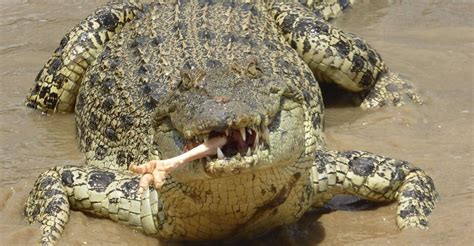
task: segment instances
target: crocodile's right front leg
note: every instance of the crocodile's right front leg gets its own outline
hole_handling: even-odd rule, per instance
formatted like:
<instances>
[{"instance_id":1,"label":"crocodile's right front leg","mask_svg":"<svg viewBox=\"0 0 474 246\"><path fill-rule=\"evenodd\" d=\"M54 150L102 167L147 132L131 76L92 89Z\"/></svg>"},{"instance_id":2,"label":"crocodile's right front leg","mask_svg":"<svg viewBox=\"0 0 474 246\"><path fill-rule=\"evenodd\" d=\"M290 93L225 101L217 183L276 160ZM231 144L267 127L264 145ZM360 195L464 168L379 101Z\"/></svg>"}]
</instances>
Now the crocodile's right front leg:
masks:
<instances>
[{"instance_id":1,"label":"crocodile's right front leg","mask_svg":"<svg viewBox=\"0 0 474 246\"><path fill-rule=\"evenodd\" d=\"M81 81L87 69L100 53L105 45L113 36L119 32L126 23L134 19L138 11L142 9L141 5L132 1L113 1L99 8L92 14L85 19L78 25L68 32L61 41L59 46L38 74L35 80L35 85L30 91L27 97L26 105L33 108L36 108L44 112L70 112L74 111L74 106Z\"/></svg>"},{"instance_id":2,"label":"crocodile's right front leg","mask_svg":"<svg viewBox=\"0 0 474 246\"><path fill-rule=\"evenodd\" d=\"M156 234L160 227L159 218L164 218L157 191L152 188L144 192L141 196L137 194L140 176L129 173L120 173L113 170L94 168L96 167L57 166L41 174L29 196L25 208L25 214L29 223L41 222L42 242L43 246L53 244L60 236L69 218L69 207L114 220L150 234Z\"/></svg>"}]
</instances>

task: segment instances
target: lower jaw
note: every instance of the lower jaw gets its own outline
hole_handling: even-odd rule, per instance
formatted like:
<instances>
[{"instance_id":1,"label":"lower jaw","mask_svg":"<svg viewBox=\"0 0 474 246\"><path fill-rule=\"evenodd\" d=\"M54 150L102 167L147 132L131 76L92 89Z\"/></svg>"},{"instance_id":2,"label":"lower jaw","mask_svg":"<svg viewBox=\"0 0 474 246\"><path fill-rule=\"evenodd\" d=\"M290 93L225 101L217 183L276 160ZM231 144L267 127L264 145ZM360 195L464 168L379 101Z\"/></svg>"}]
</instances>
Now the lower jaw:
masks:
<instances>
[{"instance_id":1,"label":"lower jaw","mask_svg":"<svg viewBox=\"0 0 474 246\"><path fill-rule=\"evenodd\" d=\"M226 176L226 174L232 175L244 173L253 171L257 168L262 168L267 165L261 165L268 160L269 155L267 149L258 153L256 153L250 156L242 156L238 155L231 157L227 157L223 159L210 159L204 158L197 160L203 166L206 173L211 176Z\"/></svg>"}]
</instances>

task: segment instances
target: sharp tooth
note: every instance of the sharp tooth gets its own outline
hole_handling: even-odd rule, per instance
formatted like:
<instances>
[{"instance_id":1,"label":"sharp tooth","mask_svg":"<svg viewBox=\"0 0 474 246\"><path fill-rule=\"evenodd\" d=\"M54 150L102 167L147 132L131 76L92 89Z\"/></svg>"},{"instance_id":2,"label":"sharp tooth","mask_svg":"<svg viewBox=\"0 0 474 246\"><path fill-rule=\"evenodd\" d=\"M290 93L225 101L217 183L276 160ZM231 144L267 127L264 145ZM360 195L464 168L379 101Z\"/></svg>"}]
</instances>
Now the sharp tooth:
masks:
<instances>
[{"instance_id":1,"label":"sharp tooth","mask_svg":"<svg viewBox=\"0 0 474 246\"><path fill-rule=\"evenodd\" d=\"M270 133L268 128L266 126L263 130L262 137L262 139L268 142L269 136Z\"/></svg>"},{"instance_id":2,"label":"sharp tooth","mask_svg":"<svg viewBox=\"0 0 474 246\"><path fill-rule=\"evenodd\" d=\"M249 156L250 157L252 153L251 152L251 148L248 148L246 155L247 156Z\"/></svg>"},{"instance_id":3,"label":"sharp tooth","mask_svg":"<svg viewBox=\"0 0 474 246\"><path fill-rule=\"evenodd\" d=\"M225 157L221 149L218 147L217 149L217 153L218 159L224 159Z\"/></svg>"},{"instance_id":4,"label":"sharp tooth","mask_svg":"<svg viewBox=\"0 0 474 246\"><path fill-rule=\"evenodd\" d=\"M227 128L225 131L225 135L228 136L229 136L229 130Z\"/></svg>"},{"instance_id":5,"label":"sharp tooth","mask_svg":"<svg viewBox=\"0 0 474 246\"><path fill-rule=\"evenodd\" d=\"M247 127L247 131L249 135L252 135L252 129L248 128Z\"/></svg>"},{"instance_id":6,"label":"sharp tooth","mask_svg":"<svg viewBox=\"0 0 474 246\"><path fill-rule=\"evenodd\" d=\"M209 138L209 137L208 133L207 135L206 133L203 137L204 141L205 144L208 140Z\"/></svg>"},{"instance_id":7,"label":"sharp tooth","mask_svg":"<svg viewBox=\"0 0 474 246\"><path fill-rule=\"evenodd\" d=\"M259 134L257 130L256 133L256 134L253 146L254 150L259 144Z\"/></svg>"},{"instance_id":8,"label":"sharp tooth","mask_svg":"<svg viewBox=\"0 0 474 246\"><path fill-rule=\"evenodd\" d=\"M244 142L245 140L246 142L246 135L245 128L241 128L239 129L240 131L241 136Z\"/></svg>"}]
</instances>

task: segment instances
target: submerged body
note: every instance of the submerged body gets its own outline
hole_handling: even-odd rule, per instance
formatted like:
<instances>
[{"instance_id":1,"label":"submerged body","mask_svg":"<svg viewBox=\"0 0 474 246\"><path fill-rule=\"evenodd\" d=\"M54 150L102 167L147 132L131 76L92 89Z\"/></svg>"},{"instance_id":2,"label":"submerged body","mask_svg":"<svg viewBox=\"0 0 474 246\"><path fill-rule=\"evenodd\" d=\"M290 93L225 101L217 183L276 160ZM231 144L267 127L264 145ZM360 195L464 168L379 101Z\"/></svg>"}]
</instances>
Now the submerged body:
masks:
<instances>
[{"instance_id":1,"label":"submerged body","mask_svg":"<svg viewBox=\"0 0 474 246\"><path fill-rule=\"evenodd\" d=\"M56 167L42 174L29 197L25 211L30 222L42 222L43 243L55 242L67 221L70 207L113 219L165 239L186 240L209 240L250 237L264 233L280 225L292 223L313 207L321 206L335 195L346 193L377 201L399 201L397 222L400 227L426 227L426 217L433 208L437 196L432 180L421 171L407 163L359 151L326 151L323 134L323 103L318 83L335 83L364 97L363 106L369 107L403 103L405 99L420 101L409 84L388 70L377 53L361 39L330 26L322 18L331 18L345 6L344 1L324 1L316 3L275 3L197 2L142 5L134 2L117 2L102 7L67 35L54 55L37 77L37 84L28 97L28 105L46 111L75 111L80 146L86 157L87 167ZM226 139L217 150L169 171L159 189L146 189L141 196L137 194L141 176L127 171L129 164L176 157L207 141L213 141L220 138Z\"/></svg>"}]
</instances>

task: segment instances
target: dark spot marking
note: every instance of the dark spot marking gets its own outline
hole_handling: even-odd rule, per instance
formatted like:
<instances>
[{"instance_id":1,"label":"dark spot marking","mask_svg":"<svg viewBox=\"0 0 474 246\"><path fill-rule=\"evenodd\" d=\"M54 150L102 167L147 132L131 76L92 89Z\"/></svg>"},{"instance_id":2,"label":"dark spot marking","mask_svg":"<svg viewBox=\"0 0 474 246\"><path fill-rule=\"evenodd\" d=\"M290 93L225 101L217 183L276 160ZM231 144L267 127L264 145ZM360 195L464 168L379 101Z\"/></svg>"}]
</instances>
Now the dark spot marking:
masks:
<instances>
[{"instance_id":1,"label":"dark spot marking","mask_svg":"<svg viewBox=\"0 0 474 246\"><path fill-rule=\"evenodd\" d=\"M138 186L139 182L137 178L136 178L124 183L121 187L122 191L124 194L126 198L135 198L137 194L136 193L138 189Z\"/></svg>"},{"instance_id":2,"label":"dark spot marking","mask_svg":"<svg viewBox=\"0 0 474 246\"><path fill-rule=\"evenodd\" d=\"M272 41L268 40L264 40L264 43L267 48L273 51L277 50L278 48L276 44Z\"/></svg>"},{"instance_id":3,"label":"dark spot marking","mask_svg":"<svg viewBox=\"0 0 474 246\"><path fill-rule=\"evenodd\" d=\"M55 85L57 89L61 89L63 87L64 83L67 79L64 75L60 74L55 74L55 75L52 80Z\"/></svg>"},{"instance_id":4,"label":"dark spot marking","mask_svg":"<svg viewBox=\"0 0 474 246\"><path fill-rule=\"evenodd\" d=\"M400 214L400 217L404 219L410 215L410 211L406 210L401 210L399 216Z\"/></svg>"},{"instance_id":5,"label":"dark spot marking","mask_svg":"<svg viewBox=\"0 0 474 246\"><path fill-rule=\"evenodd\" d=\"M112 58L112 60L111 58L109 62L110 64L110 69L113 70L117 69L117 67L121 64L121 60L118 58Z\"/></svg>"},{"instance_id":6,"label":"dark spot marking","mask_svg":"<svg viewBox=\"0 0 474 246\"><path fill-rule=\"evenodd\" d=\"M366 44L363 40L359 39L355 38L357 39L354 39L354 43L356 47L357 47L361 50L363 51L367 51L368 49L367 45Z\"/></svg>"},{"instance_id":7,"label":"dark spot marking","mask_svg":"<svg viewBox=\"0 0 474 246\"><path fill-rule=\"evenodd\" d=\"M288 14L290 15L285 16L283 21L281 24L281 28L283 35L285 35L292 32L293 28L293 25L297 18L297 16L293 14ZM297 29L298 28L300 28L304 29L304 26L298 25Z\"/></svg>"},{"instance_id":8,"label":"dark spot marking","mask_svg":"<svg viewBox=\"0 0 474 246\"><path fill-rule=\"evenodd\" d=\"M234 8L236 7L236 3L235 0L224 0L223 5L223 6L227 8L231 7L229 8Z\"/></svg>"},{"instance_id":9,"label":"dark spot marking","mask_svg":"<svg viewBox=\"0 0 474 246\"><path fill-rule=\"evenodd\" d=\"M97 192L104 192L109 185L115 180L115 174L111 172L105 171L92 171L89 176L89 179L88 184L90 188L91 189Z\"/></svg>"},{"instance_id":10,"label":"dark spot marking","mask_svg":"<svg viewBox=\"0 0 474 246\"><path fill-rule=\"evenodd\" d=\"M349 54L351 49L350 48L349 44L343 41L344 40L339 40L334 46L337 50L340 55L340 57L345 57Z\"/></svg>"},{"instance_id":11,"label":"dark spot marking","mask_svg":"<svg viewBox=\"0 0 474 246\"><path fill-rule=\"evenodd\" d=\"M144 103L144 106L147 111L151 111L155 109L158 103L158 102L155 97L151 96L150 96L148 100Z\"/></svg>"},{"instance_id":12,"label":"dark spot marking","mask_svg":"<svg viewBox=\"0 0 474 246\"><path fill-rule=\"evenodd\" d=\"M311 45L307 38L305 38L303 44L303 53L306 53L310 51L311 47Z\"/></svg>"},{"instance_id":13,"label":"dark spot marking","mask_svg":"<svg viewBox=\"0 0 474 246\"><path fill-rule=\"evenodd\" d=\"M366 71L362 77L359 83L363 88L367 88L371 86L373 84L374 80L373 75L371 71Z\"/></svg>"},{"instance_id":14,"label":"dark spot marking","mask_svg":"<svg viewBox=\"0 0 474 246\"><path fill-rule=\"evenodd\" d=\"M48 187L50 187L53 183L54 181L52 177L48 176L41 179L39 186L39 189L44 190Z\"/></svg>"},{"instance_id":15,"label":"dark spot marking","mask_svg":"<svg viewBox=\"0 0 474 246\"><path fill-rule=\"evenodd\" d=\"M137 73L140 75L144 75L148 73L150 69L149 66L145 65L141 65L138 70Z\"/></svg>"},{"instance_id":16,"label":"dark spot marking","mask_svg":"<svg viewBox=\"0 0 474 246\"><path fill-rule=\"evenodd\" d=\"M338 0L339 3L342 9L343 9L349 6L350 5L350 1L348 0Z\"/></svg>"},{"instance_id":17,"label":"dark spot marking","mask_svg":"<svg viewBox=\"0 0 474 246\"><path fill-rule=\"evenodd\" d=\"M214 0L199 0L198 3L200 5L202 6L200 7L207 5L211 5L216 4L216 1Z\"/></svg>"},{"instance_id":18,"label":"dark spot marking","mask_svg":"<svg viewBox=\"0 0 474 246\"><path fill-rule=\"evenodd\" d=\"M109 31L112 32L114 31L118 23L118 18L113 13L109 12L105 12L105 13L100 14L98 19L101 25Z\"/></svg>"},{"instance_id":19,"label":"dark spot marking","mask_svg":"<svg viewBox=\"0 0 474 246\"><path fill-rule=\"evenodd\" d=\"M65 36L61 39L59 47L60 49L64 49L64 48L67 44L69 41L69 37L67 36Z\"/></svg>"},{"instance_id":20,"label":"dark spot marking","mask_svg":"<svg viewBox=\"0 0 474 246\"><path fill-rule=\"evenodd\" d=\"M208 59L206 63L206 66L209 68L217 68L222 66L223 64L218 60L212 59Z\"/></svg>"},{"instance_id":21,"label":"dark spot marking","mask_svg":"<svg viewBox=\"0 0 474 246\"><path fill-rule=\"evenodd\" d=\"M128 129L133 126L134 122L134 120L132 116L126 115L122 115L120 118L120 120L122 124L122 126L126 129Z\"/></svg>"},{"instance_id":22,"label":"dark spot marking","mask_svg":"<svg viewBox=\"0 0 474 246\"><path fill-rule=\"evenodd\" d=\"M225 35L224 35L222 39L223 39L222 41L224 45L225 46L226 46L230 43L234 43L238 41L239 39L238 35L237 35L233 33L229 33Z\"/></svg>"},{"instance_id":23,"label":"dark spot marking","mask_svg":"<svg viewBox=\"0 0 474 246\"><path fill-rule=\"evenodd\" d=\"M317 113L316 113L312 115L312 123L313 127L317 129L320 128L321 128L321 121L322 123L320 115Z\"/></svg>"},{"instance_id":24,"label":"dark spot marking","mask_svg":"<svg viewBox=\"0 0 474 246\"><path fill-rule=\"evenodd\" d=\"M62 184L68 187L72 187L71 188L74 186L74 182L73 178L74 178L73 174L70 170L66 170L61 174L61 178Z\"/></svg>"},{"instance_id":25,"label":"dark spot marking","mask_svg":"<svg viewBox=\"0 0 474 246\"><path fill-rule=\"evenodd\" d=\"M307 90L303 90L303 97L307 105L310 105L311 104L311 100L313 99L311 95Z\"/></svg>"},{"instance_id":26,"label":"dark spot marking","mask_svg":"<svg viewBox=\"0 0 474 246\"><path fill-rule=\"evenodd\" d=\"M93 113L91 113L89 120L89 128L94 131L98 130L97 129L98 124L97 123L97 116Z\"/></svg>"},{"instance_id":27,"label":"dark spot marking","mask_svg":"<svg viewBox=\"0 0 474 246\"><path fill-rule=\"evenodd\" d=\"M49 215L55 216L59 215L58 214L62 209L61 210L61 205L65 204L65 200L63 199L56 199L50 202L49 202L45 210L45 213Z\"/></svg>"},{"instance_id":28,"label":"dark spot marking","mask_svg":"<svg viewBox=\"0 0 474 246\"><path fill-rule=\"evenodd\" d=\"M63 64L61 60L62 59L56 58L54 58L48 70L48 72L52 74L53 73L59 69L62 65Z\"/></svg>"},{"instance_id":29,"label":"dark spot marking","mask_svg":"<svg viewBox=\"0 0 474 246\"><path fill-rule=\"evenodd\" d=\"M300 34L303 35L310 33L310 35L329 35L329 27L326 23L322 21L318 21L314 22L312 20L308 19L304 19L298 23L297 27L296 27Z\"/></svg>"},{"instance_id":30,"label":"dark spot marking","mask_svg":"<svg viewBox=\"0 0 474 246\"><path fill-rule=\"evenodd\" d=\"M215 39L216 35L215 33L207 29L199 31L198 36L201 40L211 40Z\"/></svg>"},{"instance_id":31,"label":"dark spot marking","mask_svg":"<svg viewBox=\"0 0 474 246\"><path fill-rule=\"evenodd\" d=\"M368 53L368 57L369 61L372 66L376 66L378 62L379 58L379 56L375 51L371 50L369 50Z\"/></svg>"},{"instance_id":32,"label":"dark spot marking","mask_svg":"<svg viewBox=\"0 0 474 246\"><path fill-rule=\"evenodd\" d=\"M355 72L359 71L364 68L365 64L365 62L363 58L358 55L354 55L352 61L353 61L352 63L351 72Z\"/></svg>"},{"instance_id":33,"label":"dark spot marking","mask_svg":"<svg viewBox=\"0 0 474 246\"><path fill-rule=\"evenodd\" d=\"M376 160L372 158L368 157L361 157L359 158L355 158L349 162L349 166L354 174L358 175L359 176L369 176L373 171L375 167L374 162L375 164Z\"/></svg>"},{"instance_id":34,"label":"dark spot marking","mask_svg":"<svg viewBox=\"0 0 474 246\"><path fill-rule=\"evenodd\" d=\"M252 37L247 35L248 36L245 36L240 39L242 43L249 46L253 48L257 47L258 44L256 40Z\"/></svg>"},{"instance_id":35,"label":"dark spot marking","mask_svg":"<svg viewBox=\"0 0 474 246\"><path fill-rule=\"evenodd\" d=\"M41 210L41 206L39 204L35 204L35 208L34 209L30 215L30 217L35 218L37 217Z\"/></svg>"},{"instance_id":36,"label":"dark spot marking","mask_svg":"<svg viewBox=\"0 0 474 246\"><path fill-rule=\"evenodd\" d=\"M44 196L47 197L52 197L56 195L63 194L64 192L60 190L56 189L49 189L45 191Z\"/></svg>"},{"instance_id":37,"label":"dark spot marking","mask_svg":"<svg viewBox=\"0 0 474 246\"><path fill-rule=\"evenodd\" d=\"M152 90L151 86L149 86L151 85L147 83L143 85L142 88L142 93L146 95L148 95Z\"/></svg>"},{"instance_id":38,"label":"dark spot marking","mask_svg":"<svg viewBox=\"0 0 474 246\"><path fill-rule=\"evenodd\" d=\"M102 84L102 88L104 92L110 92L115 85L116 83L117 82L113 79L110 78L105 80L104 81Z\"/></svg>"},{"instance_id":39,"label":"dark spot marking","mask_svg":"<svg viewBox=\"0 0 474 246\"><path fill-rule=\"evenodd\" d=\"M117 155L117 164L119 164L119 166L125 166L129 164L127 161L127 156L125 152L121 151L119 151Z\"/></svg>"},{"instance_id":40,"label":"dark spot marking","mask_svg":"<svg viewBox=\"0 0 474 246\"><path fill-rule=\"evenodd\" d=\"M103 44L104 44L102 39L98 32L95 32L93 33L94 39L99 45L99 46L103 46Z\"/></svg>"},{"instance_id":41,"label":"dark spot marking","mask_svg":"<svg viewBox=\"0 0 474 246\"><path fill-rule=\"evenodd\" d=\"M158 37L154 37L151 42L151 43L153 46L157 46L163 43L164 42L164 38L161 36L156 36Z\"/></svg>"},{"instance_id":42,"label":"dark spot marking","mask_svg":"<svg viewBox=\"0 0 474 246\"><path fill-rule=\"evenodd\" d=\"M397 85L395 84L389 84L384 87L388 90L387 91L391 92L395 92L399 91L399 89Z\"/></svg>"},{"instance_id":43,"label":"dark spot marking","mask_svg":"<svg viewBox=\"0 0 474 246\"><path fill-rule=\"evenodd\" d=\"M173 28L173 32L178 33L180 33L183 38L186 38L187 34L187 24L183 22L179 21Z\"/></svg>"},{"instance_id":44,"label":"dark spot marking","mask_svg":"<svg viewBox=\"0 0 474 246\"><path fill-rule=\"evenodd\" d=\"M117 141L118 139L116 135L116 134L115 130L109 127L107 129L106 127L105 133L106 137L112 141Z\"/></svg>"},{"instance_id":45,"label":"dark spot marking","mask_svg":"<svg viewBox=\"0 0 474 246\"><path fill-rule=\"evenodd\" d=\"M419 225L425 226L429 225L428 224L426 220L422 219L420 219L419 223L421 224Z\"/></svg>"},{"instance_id":46,"label":"dark spot marking","mask_svg":"<svg viewBox=\"0 0 474 246\"><path fill-rule=\"evenodd\" d=\"M136 48L140 46L142 46L145 41L144 37L138 37L134 39L130 45L130 48Z\"/></svg>"},{"instance_id":47,"label":"dark spot marking","mask_svg":"<svg viewBox=\"0 0 474 246\"><path fill-rule=\"evenodd\" d=\"M95 86L99 80L100 78L98 74L94 74L88 77L91 78L86 82L91 86Z\"/></svg>"},{"instance_id":48,"label":"dark spot marking","mask_svg":"<svg viewBox=\"0 0 474 246\"><path fill-rule=\"evenodd\" d=\"M44 98L48 93L49 95L50 89L50 87L48 86L44 86L42 87L41 88L39 93L39 97L42 98Z\"/></svg>"},{"instance_id":49,"label":"dark spot marking","mask_svg":"<svg viewBox=\"0 0 474 246\"><path fill-rule=\"evenodd\" d=\"M103 160L107 154L107 152L108 152L106 147L102 146L98 146L95 151L95 156L97 160Z\"/></svg>"},{"instance_id":50,"label":"dark spot marking","mask_svg":"<svg viewBox=\"0 0 474 246\"><path fill-rule=\"evenodd\" d=\"M108 97L103 101L102 105L102 109L105 111L110 111L113 107L115 102L114 101L112 97Z\"/></svg>"},{"instance_id":51,"label":"dark spot marking","mask_svg":"<svg viewBox=\"0 0 474 246\"><path fill-rule=\"evenodd\" d=\"M297 43L293 40L291 40L290 45L293 49L296 49L297 47Z\"/></svg>"},{"instance_id":52,"label":"dark spot marking","mask_svg":"<svg viewBox=\"0 0 474 246\"><path fill-rule=\"evenodd\" d=\"M44 101L45 101L45 106L52 109L56 107L59 98L57 94L53 92L49 94L48 97L46 97Z\"/></svg>"}]
</instances>

